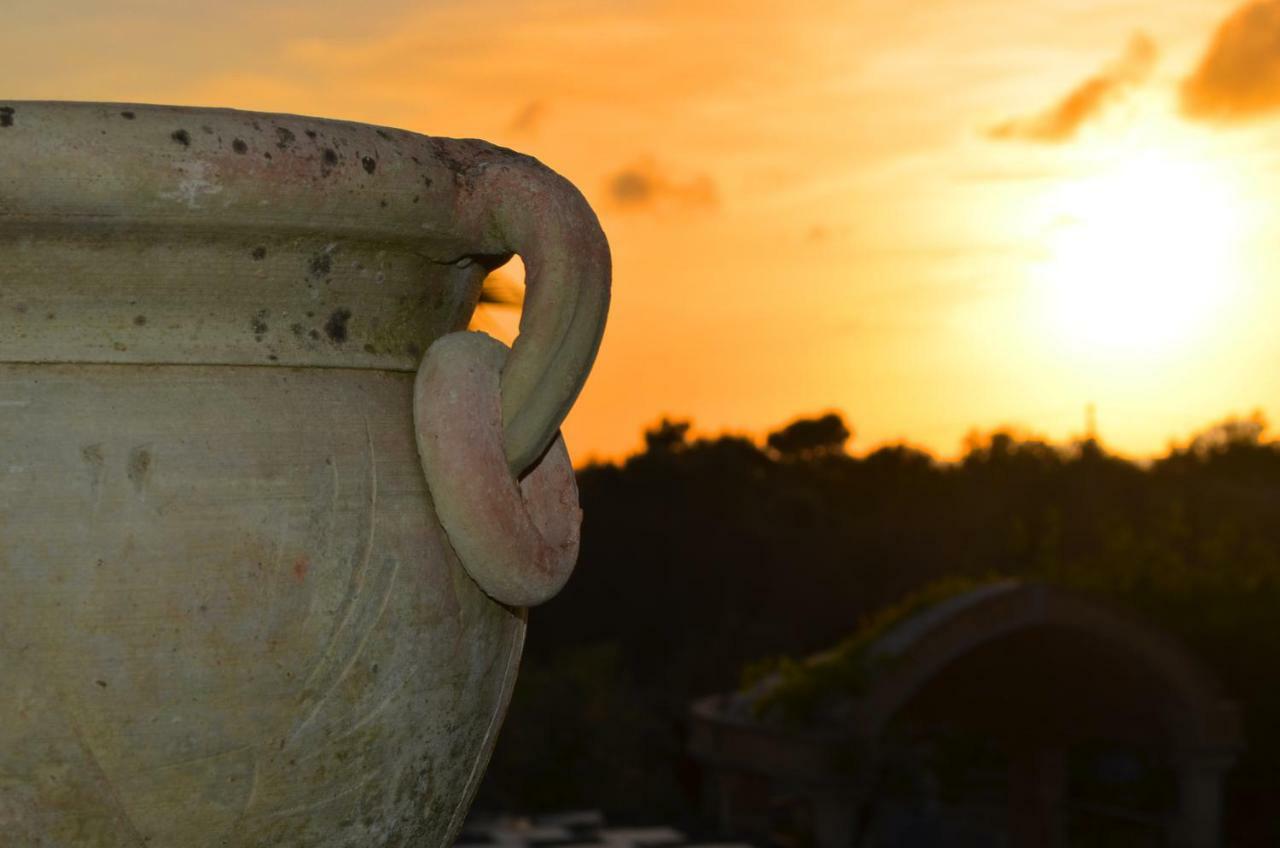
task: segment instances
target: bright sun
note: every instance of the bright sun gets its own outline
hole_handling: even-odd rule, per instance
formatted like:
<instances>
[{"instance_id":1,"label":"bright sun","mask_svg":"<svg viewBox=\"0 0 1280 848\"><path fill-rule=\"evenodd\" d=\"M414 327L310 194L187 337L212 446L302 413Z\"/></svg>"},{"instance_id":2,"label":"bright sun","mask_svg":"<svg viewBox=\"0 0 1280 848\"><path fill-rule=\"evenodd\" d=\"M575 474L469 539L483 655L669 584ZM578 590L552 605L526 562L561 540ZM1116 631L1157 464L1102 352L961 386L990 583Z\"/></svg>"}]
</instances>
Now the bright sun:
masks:
<instances>
[{"instance_id":1,"label":"bright sun","mask_svg":"<svg viewBox=\"0 0 1280 848\"><path fill-rule=\"evenodd\" d=\"M1045 199L1050 223L1044 259L1035 266L1034 274L1055 331L1071 349L1108 355L1162 352L1206 328L1236 274L1240 210L1230 182L1204 162L1156 151L1136 152L1090 176L1063 185Z\"/></svg>"}]
</instances>

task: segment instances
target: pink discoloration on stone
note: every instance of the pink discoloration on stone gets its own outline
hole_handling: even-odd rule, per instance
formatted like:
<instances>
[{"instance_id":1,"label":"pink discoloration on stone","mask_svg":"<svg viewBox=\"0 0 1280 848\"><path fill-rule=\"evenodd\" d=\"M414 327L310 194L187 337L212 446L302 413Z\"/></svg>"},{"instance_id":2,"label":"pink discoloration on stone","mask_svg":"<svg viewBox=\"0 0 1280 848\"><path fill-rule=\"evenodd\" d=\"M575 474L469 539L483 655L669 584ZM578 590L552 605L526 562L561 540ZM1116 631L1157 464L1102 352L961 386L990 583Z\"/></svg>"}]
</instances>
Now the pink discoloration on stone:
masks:
<instances>
[{"instance_id":1,"label":"pink discoloration on stone","mask_svg":"<svg viewBox=\"0 0 1280 848\"><path fill-rule=\"evenodd\" d=\"M299 582L304 581L310 568L310 560L305 556L300 556L294 561L293 568L293 575Z\"/></svg>"},{"instance_id":2,"label":"pink discoloration on stone","mask_svg":"<svg viewBox=\"0 0 1280 848\"><path fill-rule=\"evenodd\" d=\"M508 352L505 346L481 333L455 333L443 337L430 348L416 379L414 404L417 444L438 516L463 566L489 596L511 606L530 606L549 600L564 586L577 560L581 516L574 473L561 436L518 483L511 474L503 446L500 380Z\"/></svg>"}]
</instances>

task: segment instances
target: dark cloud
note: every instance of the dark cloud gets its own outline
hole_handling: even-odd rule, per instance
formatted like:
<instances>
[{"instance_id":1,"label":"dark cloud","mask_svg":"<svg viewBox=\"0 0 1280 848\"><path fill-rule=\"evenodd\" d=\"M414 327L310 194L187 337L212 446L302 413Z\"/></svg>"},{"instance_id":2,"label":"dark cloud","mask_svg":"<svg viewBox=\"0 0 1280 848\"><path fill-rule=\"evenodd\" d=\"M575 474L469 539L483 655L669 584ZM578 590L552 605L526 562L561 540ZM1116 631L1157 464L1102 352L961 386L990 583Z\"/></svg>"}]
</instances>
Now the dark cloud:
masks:
<instances>
[{"instance_id":1,"label":"dark cloud","mask_svg":"<svg viewBox=\"0 0 1280 848\"><path fill-rule=\"evenodd\" d=\"M675 205L688 208L713 208L718 205L718 192L715 182L707 175L698 175L685 180L677 180L667 175L651 158L645 157L611 175L606 182L607 194L612 204L620 208L631 209L650 208L662 205Z\"/></svg>"},{"instance_id":2,"label":"dark cloud","mask_svg":"<svg viewBox=\"0 0 1280 848\"><path fill-rule=\"evenodd\" d=\"M1080 84L1045 112L1036 115L1009 120L987 130L988 137L1001 140L1021 140L1045 143L1061 143L1074 138L1082 126L1097 116L1111 103L1131 88L1144 82L1155 64L1157 53L1155 43L1139 32L1132 37L1125 52L1120 58Z\"/></svg>"},{"instance_id":3,"label":"dark cloud","mask_svg":"<svg viewBox=\"0 0 1280 848\"><path fill-rule=\"evenodd\" d=\"M1280 110L1280 0L1262 0L1241 6L1221 23L1198 67L1183 81L1181 89L1181 107L1184 114L1195 119L1213 121L1234 121L1251 119Z\"/></svg>"},{"instance_id":4,"label":"dark cloud","mask_svg":"<svg viewBox=\"0 0 1280 848\"><path fill-rule=\"evenodd\" d=\"M526 104L514 115L507 128L509 132L520 134L530 134L536 132L544 120L548 111L547 103L543 100L533 100Z\"/></svg>"}]
</instances>

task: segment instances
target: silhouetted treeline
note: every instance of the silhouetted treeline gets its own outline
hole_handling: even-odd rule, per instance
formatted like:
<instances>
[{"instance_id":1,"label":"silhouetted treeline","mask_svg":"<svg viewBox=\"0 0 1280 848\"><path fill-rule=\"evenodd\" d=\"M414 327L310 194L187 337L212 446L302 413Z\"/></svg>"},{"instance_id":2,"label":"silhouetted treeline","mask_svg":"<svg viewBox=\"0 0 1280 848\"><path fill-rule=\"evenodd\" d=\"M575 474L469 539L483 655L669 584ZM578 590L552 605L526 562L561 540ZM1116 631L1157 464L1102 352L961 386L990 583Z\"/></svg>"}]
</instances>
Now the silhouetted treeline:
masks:
<instances>
[{"instance_id":1,"label":"silhouetted treeline","mask_svg":"<svg viewBox=\"0 0 1280 848\"><path fill-rule=\"evenodd\" d=\"M1249 750L1231 778L1236 814L1280 797L1280 573L1280 442L1268 440L1260 416L1220 422L1152 463L1138 464L1110 454L1093 439L1060 446L1005 431L969 438L963 458L947 464L909 446L889 446L856 458L844 450L851 429L838 415L794 421L766 438L764 446L737 435L691 440L688 422L665 420L645 434L646 449L618 464L591 465L578 473L585 519L580 565L562 596L531 612L526 662L479 804L525 811L592 804L619 815L682 817L698 792L697 777L683 756L682 723L690 699L737 686L744 666L773 655L804 655L835 643L875 610L941 577L1022 576L1050 580L1111 598L1179 637L1208 663L1244 710Z\"/></svg>"}]
</instances>

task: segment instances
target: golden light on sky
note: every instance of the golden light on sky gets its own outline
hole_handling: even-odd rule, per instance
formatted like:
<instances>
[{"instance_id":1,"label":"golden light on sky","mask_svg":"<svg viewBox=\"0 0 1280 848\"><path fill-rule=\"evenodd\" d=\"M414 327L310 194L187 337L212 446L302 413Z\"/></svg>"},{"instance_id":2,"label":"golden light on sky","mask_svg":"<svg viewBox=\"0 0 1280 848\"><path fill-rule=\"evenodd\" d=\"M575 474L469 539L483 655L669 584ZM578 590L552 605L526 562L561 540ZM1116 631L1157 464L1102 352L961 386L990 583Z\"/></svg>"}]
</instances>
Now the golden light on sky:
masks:
<instances>
[{"instance_id":1,"label":"golden light on sky","mask_svg":"<svg viewBox=\"0 0 1280 848\"><path fill-rule=\"evenodd\" d=\"M1280 335L1271 330L1280 302L1280 0L895 0L713 3L708 0L309 0L226 0L216 6L140 0L19 1L6 8L6 49L0 53L0 96L219 105L368 121L439 135L480 137L533 154L577 183L600 214L615 255L615 305L598 368L565 430L577 458L616 456L639 445L641 429L663 415L692 417L699 431L760 434L800 414L839 408L857 430L855 450L900 439L954 456L967 430L1010 424L1060 440L1082 433L1086 406L1096 404L1100 434L1110 448L1141 457L1231 412L1280 411ZM514 330L510 315L486 316L498 333Z\"/></svg>"},{"instance_id":2,"label":"golden light on sky","mask_svg":"<svg viewBox=\"0 0 1280 848\"><path fill-rule=\"evenodd\" d=\"M1096 172L1063 181L1046 194L1047 211L1055 217L1045 241L1045 258L1035 266L1035 283L1043 289L1050 327L1078 355L1090 352L1142 356L1159 355L1180 344L1190 344L1212 330L1216 315L1238 285L1241 234L1240 205L1227 178L1205 162L1157 148L1127 152Z\"/></svg>"}]
</instances>

